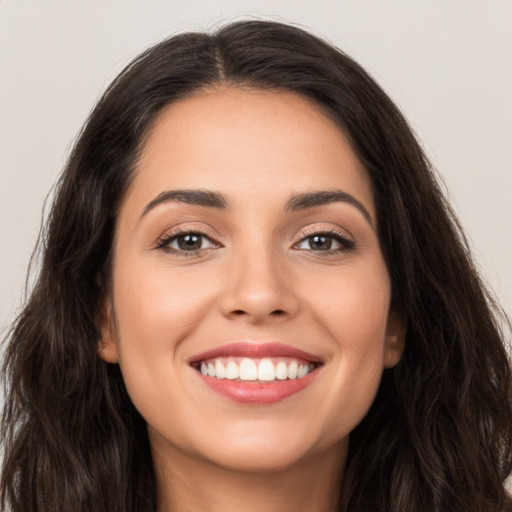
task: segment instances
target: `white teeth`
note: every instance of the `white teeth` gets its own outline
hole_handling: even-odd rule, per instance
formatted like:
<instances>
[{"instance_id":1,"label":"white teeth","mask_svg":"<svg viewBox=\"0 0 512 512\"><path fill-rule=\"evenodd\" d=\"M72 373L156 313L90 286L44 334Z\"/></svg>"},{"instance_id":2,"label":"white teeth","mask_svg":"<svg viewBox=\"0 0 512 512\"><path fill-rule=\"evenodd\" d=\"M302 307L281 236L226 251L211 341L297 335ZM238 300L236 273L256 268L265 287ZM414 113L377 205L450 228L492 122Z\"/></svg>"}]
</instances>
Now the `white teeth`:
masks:
<instances>
[{"instance_id":1,"label":"white teeth","mask_svg":"<svg viewBox=\"0 0 512 512\"><path fill-rule=\"evenodd\" d=\"M307 365L300 365L298 371L298 378L301 378L307 375L309 369Z\"/></svg>"},{"instance_id":2,"label":"white teeth","mask_svg":"<svg viewBox=\"0 0 512 512\"><path fill-rule=\"evenodd\" d=\"M206 376L222 379L228 379L232 380L269 382L277 380L296 379L304 377L314 369L315 365L288 358L275 362L270 358L257 359L245 358L240 359L230 358L217 358L202 362L198 368L201 373Z\"/></svg>"},{"instance_id":3,"label":"white teeth","mask_svg":"<svg viewBox=\"0 0 512 512\"><path fill-rule=\"evenodd\" d=\"M288 378L291 379L296 379L298 375L298 366L297 362L294 361L289 365L288 370Z\"/></svg>"},{"instance_id":4,"label":"white teeth","mask_svg":"<svg viewBox=\"0 0 512 512\"><path fill-rule=\"evenodd\" d=\"M262 359L258 366L258 380L263 381L270 381L275 380L275 370L274 365L270 359Z\"/></svg>"},{"instance_id":5,"label":"white teeth","mask_svg":"<svg viewBox=\"0 0 512 512\"><path fill-rule=\"evenodd\" d=\"M282 361L281 361L276 365L275 374L276 378L280 380L284 380L288 378L288 369L286 364Z\"/></svg>"},{"instance_id":6,"label":"white teeth","mask_svg":"<svg viewBox=\"0 0 512 512\"><path fill-rule=\"evenodd\" d=\"M239 376L239 370L238 366L235 362L231 361L227 363L226 370L226 378L229 379L237 379Z\"/></svg>"},{"instance_id":7,"label":"white teeth","mask_svg":"<svg viewBox=\"0 0 512 512\"><path fill-rule=\"evenodd\" d=\"M239 379L247 381L254 380L258 380L258 370L256 365L253 360L247 358L243 358L239 366Z\"/></svg>"},{"instance_id":8,"label":"white teeth","mask_svg":"<svg viewBox=\"0 0 512 512\"><path fill-rule=\"evenodd\" d=\"M224 366L218 359L215 364L215 376L218 378L225 378L226 376L226 371Z\"/></svg>"}]
</instances>

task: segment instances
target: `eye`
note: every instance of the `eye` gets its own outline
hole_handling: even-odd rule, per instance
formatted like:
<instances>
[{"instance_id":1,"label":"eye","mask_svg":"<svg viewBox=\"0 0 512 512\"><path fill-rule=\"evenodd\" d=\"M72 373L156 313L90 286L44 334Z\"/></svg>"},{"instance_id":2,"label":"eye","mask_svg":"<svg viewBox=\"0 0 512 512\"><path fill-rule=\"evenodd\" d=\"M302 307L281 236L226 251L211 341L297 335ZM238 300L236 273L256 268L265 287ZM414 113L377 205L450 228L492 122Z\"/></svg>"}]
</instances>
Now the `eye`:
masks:
<instances>
[{"instance_id":1,"label":"eye","mask_svg":"<svg viewBox=\"0 0 512 512\"><path fill-rule=\"evenodd\" d=\"M189 231L191 232L183 232L173 233L165 236L157 242L156 248L170 252L191 255L196 254L198 251L211 248L220 247L210 237L203 233Z\"/></svg>"},{"instance_id":2,"label":"eye","mask_svg":"<svg viewBox=\"0 0 512 512\"><path fill-rule=\"evenodd\" d=\"M337 232L318 232L310 235L302 239L294 248L318 252L340 252L354 249L355 245L353 241L348 239L347 237Z\"/></svg>"}]
</instances>

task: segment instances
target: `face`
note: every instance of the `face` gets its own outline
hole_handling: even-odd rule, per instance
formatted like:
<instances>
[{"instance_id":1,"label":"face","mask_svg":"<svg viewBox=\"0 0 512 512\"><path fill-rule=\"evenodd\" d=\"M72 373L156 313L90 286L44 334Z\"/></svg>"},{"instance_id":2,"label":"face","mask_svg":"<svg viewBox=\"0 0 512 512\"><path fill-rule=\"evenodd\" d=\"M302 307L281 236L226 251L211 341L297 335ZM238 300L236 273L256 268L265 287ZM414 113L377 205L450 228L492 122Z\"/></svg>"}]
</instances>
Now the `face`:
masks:
<instances>
[{"instance_id":1,"label":"face","mask_svg":"<svg viewBox=\"0 0 512 512\"><path fill-rule=\"evenodd\" d=\"M346 452L349 434L364 417L375 396L384 368L396 365L403 347L399 321L390 310L390 281L377 236L377 220L370 181L340 128L309 100L294 93L228 88L199 93L170 105L159 116L149 134L132 183L121 206L117 222L113 264L112 292L107 309L111 318L103 327L100 354L107 362L119 363L130 398L147 422L152 450L237 470L265 471Z\"/></svg>"}]
</instances>

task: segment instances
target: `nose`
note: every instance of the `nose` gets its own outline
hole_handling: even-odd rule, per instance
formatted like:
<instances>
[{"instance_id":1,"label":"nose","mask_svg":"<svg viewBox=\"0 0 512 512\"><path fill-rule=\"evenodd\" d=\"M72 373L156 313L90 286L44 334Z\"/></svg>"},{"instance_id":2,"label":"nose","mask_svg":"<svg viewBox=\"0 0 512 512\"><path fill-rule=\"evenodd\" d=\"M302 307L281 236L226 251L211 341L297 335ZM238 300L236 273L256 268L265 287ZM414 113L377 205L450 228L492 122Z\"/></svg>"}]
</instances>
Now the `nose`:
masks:
<instances>
[{"instance_id":1,"label":"nose","mask_svg":"<svg viewBox=\"0 0 512 512\"><path fill-rule=\"evenodd\" d=\"M284 258L274 254L270 251L252 251L248 247L239 257L231 259L229 268L225 280L225 286L221 304L222 313L231 319L236 319L254 324L279 321L291 318L298 312L299 302L294 290L292 277L287 270Z\"/></svg>"}]
</instances>

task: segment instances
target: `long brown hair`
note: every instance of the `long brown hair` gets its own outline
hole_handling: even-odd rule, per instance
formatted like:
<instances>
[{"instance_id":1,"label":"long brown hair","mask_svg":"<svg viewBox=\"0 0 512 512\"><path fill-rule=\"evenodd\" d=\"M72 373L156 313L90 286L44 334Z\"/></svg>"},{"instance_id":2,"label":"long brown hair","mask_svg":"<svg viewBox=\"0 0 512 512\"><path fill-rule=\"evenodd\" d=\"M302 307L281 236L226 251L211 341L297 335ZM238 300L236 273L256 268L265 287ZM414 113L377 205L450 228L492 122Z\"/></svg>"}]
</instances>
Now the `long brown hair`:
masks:
<instances>
[{"instance_id":1,"label":"long brown hair","mask_svg":"<svg viewBox=\"0 0 512 512\"><path fill-rule=\"evenodd\" d=\"M105 364L98 356L98 306L108 282L117 209L127 189L149 126L164 106L197 90L221 83L294 91L315 100L346 133L372 181L377 209L379 239L391 278L394 304L407 324L405 356L394 369L385 370L379 392L367 416L351 435L350 451L340 497L340 512L512 511L512 502L502 485L512 468L512 434L511 373L498 309L483 287L456 219L440 191L430 165L401 113L369 75L344 53L298 28L272 22L244 21L228 25L213 34L192 33L175 36L145 51L118 76L94 109L80 135L59 182L47 227L41 235L43 257L38 279L26 305L8 335L3 369L7 393L2 422L4 458L0 486L0 505L13 512L157 511L156 487L145 422L129 400L118 366Z\"/></svg>"}]
</instances>

